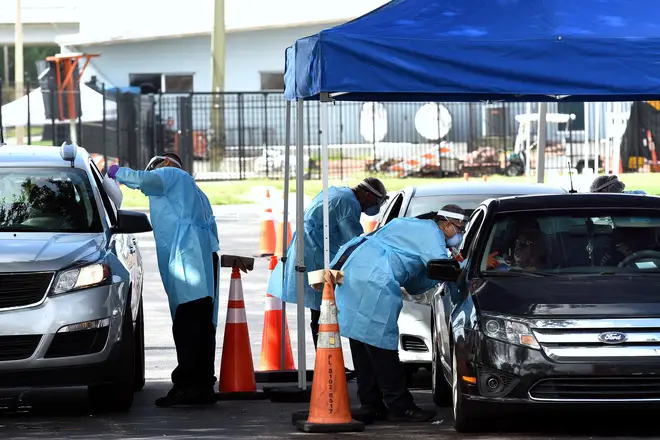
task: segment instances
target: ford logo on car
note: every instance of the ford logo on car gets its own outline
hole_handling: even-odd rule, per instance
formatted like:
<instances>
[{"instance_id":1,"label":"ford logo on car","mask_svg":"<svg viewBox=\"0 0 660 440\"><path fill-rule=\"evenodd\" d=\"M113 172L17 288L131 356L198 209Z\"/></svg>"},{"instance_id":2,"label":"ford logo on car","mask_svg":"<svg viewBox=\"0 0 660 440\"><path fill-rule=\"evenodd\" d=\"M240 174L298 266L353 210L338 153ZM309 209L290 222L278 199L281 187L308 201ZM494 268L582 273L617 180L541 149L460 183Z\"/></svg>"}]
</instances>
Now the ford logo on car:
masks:
<instances>
[{"instance_id":1,"label":"ford logo on car","mask_svg":"<svg viewBox=\"0 0 660 440\"><path fill-rule=\"evenodd\" d=\"M598 339L602 342L608 344L617 344L625 342L629 338L625 333L615 332L606 332L599 334Z\"/></svg>"}]
</instances>

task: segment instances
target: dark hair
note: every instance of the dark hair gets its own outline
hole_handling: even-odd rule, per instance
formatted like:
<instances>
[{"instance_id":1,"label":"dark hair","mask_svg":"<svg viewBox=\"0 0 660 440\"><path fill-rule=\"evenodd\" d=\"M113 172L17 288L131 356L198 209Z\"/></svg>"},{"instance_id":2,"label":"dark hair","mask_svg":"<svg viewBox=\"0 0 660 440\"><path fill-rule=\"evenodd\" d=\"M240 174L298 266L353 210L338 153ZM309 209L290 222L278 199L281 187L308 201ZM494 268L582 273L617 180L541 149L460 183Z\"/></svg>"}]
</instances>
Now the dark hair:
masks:
<instances>
[{"instance_id":1,"label":"dark hair","mask_svg":"<svg viewBox=\"0 0 660 440\"><path fill-rule=\"evenodd\" d=\"M595 178L590 187L590 192L595 193L622 193L625 188L625 184L619 180L616 175L603 175Z\"/></svg>"},{"instance_id":2,"label":"dark hair","mask_svg":"<svg viewBox=\"0 0 660 440\"><path fill-rule=\"evenodd\" d=\"M427 220L432 220L437 221L437 217L438 215L437 211L433 211L419 215L415 217L416 219Z\"/></svg>"},{"instance_id":3,"label":"dark hair","mask_svg":"<svg viewBox=\"0 0 660 440\"><path fill-rule=\"evenodd\" d=\"M161 156L171 158L177 161L183 168L183 162L179 156L177 154L173 153L166 153Z\"/></svg>"}]
</instances>

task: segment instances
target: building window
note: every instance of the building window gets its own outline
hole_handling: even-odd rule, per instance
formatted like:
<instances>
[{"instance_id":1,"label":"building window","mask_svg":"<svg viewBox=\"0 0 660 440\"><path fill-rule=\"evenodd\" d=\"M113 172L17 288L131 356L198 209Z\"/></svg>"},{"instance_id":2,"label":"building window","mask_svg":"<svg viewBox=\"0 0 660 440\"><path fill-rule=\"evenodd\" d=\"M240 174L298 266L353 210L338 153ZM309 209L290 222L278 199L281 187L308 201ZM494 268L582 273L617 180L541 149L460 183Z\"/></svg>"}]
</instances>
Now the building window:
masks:
<instances>
[{"instance_id":1,"label":"building window","mask_svg":"<svg viewBox=\"0 0 660 440\"><path fill-rule=\"evenodd\" d=\"M142 94L155 94L159 93L162 89L162 74L158 73L152 73L148 74L129 74L129 87L139 87Z\"/></svg>"},{"instance_id":2,"label":"building window","mask_svg":"<svg viewBox=\"0 0 660 440\"><path fill-rule=\"evenodd\" d=\"M189 93L193 92L193 75L189 74L182 75L164 75L164 92L169 93Z\"/></svg>"},{"instance_id":3,"label":"building window","mask_svg":"<svg viewBox=\"0 0 660 440\"><path fill-rule=\"evenodd\" d=\"M260 72L261 82L261 91L284 91L284 77L283 73L277 72Z\"/></svg>"}]
</instances>

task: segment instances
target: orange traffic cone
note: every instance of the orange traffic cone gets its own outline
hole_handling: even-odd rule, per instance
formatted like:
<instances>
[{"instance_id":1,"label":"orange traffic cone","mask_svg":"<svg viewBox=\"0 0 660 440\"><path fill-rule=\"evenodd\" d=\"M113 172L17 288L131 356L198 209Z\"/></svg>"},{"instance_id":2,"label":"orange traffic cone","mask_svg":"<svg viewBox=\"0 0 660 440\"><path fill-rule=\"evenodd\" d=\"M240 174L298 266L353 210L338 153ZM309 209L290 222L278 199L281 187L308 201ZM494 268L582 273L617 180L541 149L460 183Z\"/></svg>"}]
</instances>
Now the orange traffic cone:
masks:
<instances>
[{"instance_id":1,"label":"orange traffic cone","mask_svg":"<svg viewBox=\"0 0 660 440\"><path fill-rule=\"evenodd\" d=\"M465 181L469 181L469 173L465 172L464 175L464 179Z\"/></svg>"},{"instance_id":2,"label":"orange traffic cone","mask_svg":"<svg viewBox=\"0 0 660 440\"><path fill-rule=\"evenodd\" d=\"M244 400L260 398L265 398L264 394L257 392L245 306L240 273L238 266L234 266L232 270L228 305L223 343L219 385L218 400Z\"/></svg>"},{"instance_id":3,"label":"orange traffic cone","mask_svg":"<svg viewBox=\"0 0 660 440\"><path fill-rule=\"evenodd\" d=\"M281 209L278 221L276 238L275 255L281 258L283 256L284 234L284 205L282 202L282 209ZM292 238L291 222L287 221L287 237L286 248L290 245ZM282 201L284 201L284 193L282 193Z\"/></svg>"},{"instance_id":4,"label":"orange traffic cone","mask_svg":"<svg viewBox=\"0 0 660 440\"><path fill-rule=\"evenodd\" d=\"M323 290L318 345L316 351L316 357L309 415L306 421L302 419L295 424L300 431L311 433L327 432L362 432L365 427L364 423L354 420L350 409L343 354L341 343L333 285L326 282Z\"/></svg>"},{"instance_id":5,"label":"orange traffic cone","mask_svg":"<svg viewBox=\"0 0 660 440\"><path fill-rule=\"evenodd\" d=\"M483 181L486 182L488 181L488 176L486 175L483 176Z\"/></svg>"},{"instance_id":6,"label":"orange traffic cone","mask_svg":"<svg viewBox=\"0 0 660 440\"><path fill-rule=\"evenodd\" d=\"M281 370L282 338L282 320L287 318L282 314L282 300L266 293L266 308L264 317L264 321L260 362L260 371L270 371ZM285 323L285 359L284 370L295 370L295 367L289 334L288 323ZM273 256L270 261L269 270L271 277L277 263L277 257Z\"/></svg>"},{"instance_id":7,"label":"orange traffic cone","mask_svg":"<svg viewBox=\"0 0 660 440\"><path fill-rule=\"evenodd\" d=\"M365 233L369 233L375 230L376 226L378 222L375 218L371 217L368 217L366 221L363 222L363 228Z\"/></svg>"},{"instance_id":8,"label":"orange traffic cone","mask_svg":"<svg viewBox=\"0 0 660 440\"><path fill-rule=\"evenodd\" d=\"M266 194L265 207L262 219L260 238L260 256L271 256L275 254L276 238L275 224L274 221L272 207L270 199L270 194L269 190L266 190Z\"/></svg>"}]
</instances>

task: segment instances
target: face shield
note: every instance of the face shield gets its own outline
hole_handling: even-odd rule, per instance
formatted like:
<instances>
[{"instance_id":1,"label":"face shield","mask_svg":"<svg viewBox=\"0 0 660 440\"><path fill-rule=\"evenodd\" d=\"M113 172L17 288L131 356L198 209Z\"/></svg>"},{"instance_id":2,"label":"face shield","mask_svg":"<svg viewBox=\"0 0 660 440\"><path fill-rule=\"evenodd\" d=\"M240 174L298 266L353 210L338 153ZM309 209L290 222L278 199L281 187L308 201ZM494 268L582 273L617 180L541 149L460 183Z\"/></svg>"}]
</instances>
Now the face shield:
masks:
<instances>
[{"instance_id":1,"label":"face shield","mask_svg":"<svg viewBox=\"0 0 660 440\"><path fill-rule=\"evenodd\" d=\"M377 198L377 202L375 206L379 208L383 206L389 198L388 194L383 194L377 190L367 182L363 181L357 186L371 193Z\"/></svg>"},{"instance_id":2,"label":"face shield","mask_svg":"<svg viewBox=\"0 0 660 440\"><path fill-rule=\"evenodd\" d=\"M439 210L436 215L443 218L448 222L452 224L456 230L457 234L464 234L465 230L464 226L459 225L459 223L463 223L463 224L467 223L468 219L469 218L464 215L448 211Z\"/></svg>"},{"instance_id":3,"label":"face shield","mask_svg":"<svg viewBox=\"0 0 660 440\"><path fill-rule=\"evenodd\" d=\"M156 157L152 158L145 169L146 171L150 171L155 169L159 166L164 162L166 161L170 161L176 164L181 168L183 168L181 164L175 159L171 157L163 156L154 156Z\"/></svg>"}]
</instances>

